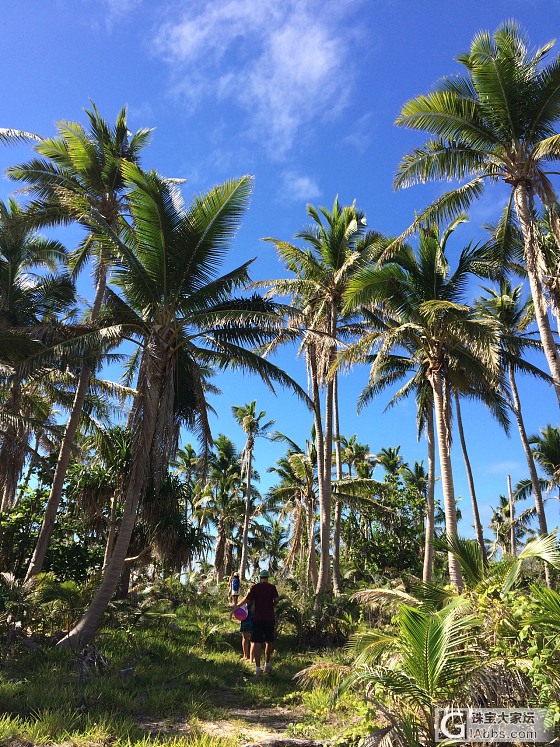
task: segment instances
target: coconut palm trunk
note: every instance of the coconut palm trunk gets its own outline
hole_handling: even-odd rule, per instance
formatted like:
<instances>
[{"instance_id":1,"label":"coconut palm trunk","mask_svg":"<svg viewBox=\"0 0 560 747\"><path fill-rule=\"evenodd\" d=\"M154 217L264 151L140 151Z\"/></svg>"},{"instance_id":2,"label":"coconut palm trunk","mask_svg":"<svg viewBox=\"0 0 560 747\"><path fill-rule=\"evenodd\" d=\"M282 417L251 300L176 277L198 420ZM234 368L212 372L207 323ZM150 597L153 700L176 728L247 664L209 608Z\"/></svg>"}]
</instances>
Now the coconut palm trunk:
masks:
<instances>
[{"instance_id":1,"label":"coconut palm trunk","mask_svg":"<svg viewBox=\"0 0 560 747\"><path fill-rule=\"evenodd\" d=\"M431 581L433 572L434 549L435 517L435 435L433 403L426 413L426 430L428 450L428 478L426 507L425 528L424 560L423 565L423 581L427 583Z\"/></svg>"},{"instance_id":2,"label":"coconut palm trunk","mask_svg":"<svg viewBox=\"0 0 560 747\"><path fill-rule=\"evenodd\" d=\"M86 363L81 367L70 415L66 426L61 444L53 481L35 548L26 573L26 580L42 572L44 561L56 523L56 517L62 496L63 488L70 461L72 450L82 413L93 370L92 366ZM98 280L90 317L92 324L97 323L106 286L107 271L102 266L98 273Z\"/></svg>"},{"instance_id":3,"label":"coconut palm trunk","mask_svg":"<svg viewBox=\"0 0 560 747\"><path fill-rule=\"evenodd\" d=\"M340 568L340 552L341 530L342 506L341 501L337 498L335 502L333 525L332 558L332 572L333 592L335 596L339 596L341 592L342 584ZM342 480L342 459L340 437L339 402L338 399L338 375L335 374L333 381L333 387L334 402L333 406L334 422L334 437L335 449L336 477L337 481Z\"/></svg>"},{"instance_id":4,"label":"coconut palm trunk","mask_svg":"<svg viewBox=\"0 0 560 747\"><path fill-rule=\"evenodd\" d=\"M463 456L465 464L473 514L473 522L476 536L480 549L484 564L486 564L488 559L483 536L483 530L478 505L473 475L464 432L459 394L456 390L454 394L456 409L457 426L461 444Z\"/></svg>"},{"instance_id":5,"label":"coconut palm trunk","mask_svg":"<svg viewBox=\"0 0 560 747\"><path fill-rule=\"evenodd\" d=\"M332 500L331 476L333 435L332 430L333 416L333 382L329 381L326 386L325 407L325 427L322 452L318 450L318 462L323 461L323 490L320 498L319 517L320 555L319 574L316 590L317 595L326 594L330 589L331 545L331 522Z\"/></svg>"},{"instance_id":6,"label":"coconut palm trunk","mask_svg":"<svg viewBox=\"0 0 560 747\"><path fill-rule=\"evenodd\" d=\"M239 575L242 580L245 580L246 569L247 565L249 527L251 512L251 481L252 459L254 441L253 437L249 437L246 446L245 473L246 482L245 486L246 492L246 499L242 539L242 546Z\"/></svg>"},{"instance_id":7,"label":"coconut palm trunk","mask_svg":"<svg viewBox=\"0 0 560 747\"><path fill-rule=\"evenodd\" d=\"M315 543L315 506L313 500L308 500L305 505L307 537L307 554L306 561L307 579L314 590L317 588L318 578L319 575L318 570L317 557Z\"/></svg>"},{"instance_id":8,"label":"coconut palm trunk","mask_svg":"<svg viewBox=\"0 0 560 747\"><path fill-rule=\"evenodd\" d=\"M444 509L447 535L452 540L458 537L456 503L455 498L452 468L450 454L450 441L447 426L447 416L445 411L443 389L440 367L434 366L429 370L428 375L433 390L437 432L437 436L441 474ZM463 588L463 582L460 564L452 553L448 553L448 562L450 581L460 592Z\"/></svg>"},{"instance_id":9,"label":"coconut palm trunk","mask_svg":"<svg viewBox=\"0 0 560 747\"><path fill-rule=\"evenodd\" d=\"M0 509L2 513L14 507L17 485L23 470L24 466L28 441L28 432L21 422L8 424L4 433L0 450ZM6 412L17 417L20 413L22 397L21 380L16 377L12 384L9 397L5 405Z\"/></svg>"},{"instance_id":10,"label":"coconut palm trunk","mask_svg":"<svg viewBox=\"0 0 560 747\"><path fill-rule=\"evenodd\" d=\"M549 319L546 299L539 271L539 264L537 254L538 250L526 185L524 182L520 182L515 189L514 195L516 212L523 236L524 244L524 253L535 316L541 341L552 379L555 392L560 406L560 363L557 345L554 340Z\"/></svg>"},{"instance_id":11,"label":"coconut palm trunk","mask_svg":"<svg viewBox=\"0 0 560 747\"><path fill-rule=\"evenodd\" d=\"M508 372L512 401L512 407L518 428L529 471L532 489L539 526L539 531L542 537L548 534L548 528L542 493L533 455L530 446L524 423L521 407L513 366L509 364ZM552 588L552 583L548 563L544 563L545 582L548 588ZM513 514L510 518L513 526ZM512 528L512 537L516 531Z\"/></svg>"},{"instance_id":12,"label":"coconut palm trunk","mask_svg":"<svg viewBox=\"0 0 560 747\"><path fill-rule=\"evenodd\" d=\"M123 502L123 514L111 557L106 567L99 587L89 607L81 619L59 644L64 647L75 647L87 645L94 637L101 623L109 602L116 590L123 570L127 553L135 523L139 502L145 491L148 478L151 451L158 420L158 409L161 401L166 401L165 390L169 377L174 378L169 354L159 337L148 342L142 364L135 408L134 427L133 431L136 435L133 453L132 466Z\"/></svg>"}]
</instances>

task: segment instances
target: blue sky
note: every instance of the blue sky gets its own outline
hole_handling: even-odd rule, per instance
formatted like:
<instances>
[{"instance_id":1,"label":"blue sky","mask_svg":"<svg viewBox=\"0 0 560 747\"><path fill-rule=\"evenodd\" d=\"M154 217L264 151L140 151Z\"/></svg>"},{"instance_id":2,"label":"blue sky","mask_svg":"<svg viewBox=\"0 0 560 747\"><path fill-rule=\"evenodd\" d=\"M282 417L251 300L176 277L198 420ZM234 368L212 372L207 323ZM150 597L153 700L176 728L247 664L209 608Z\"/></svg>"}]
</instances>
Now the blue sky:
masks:
<instances>
[{"instance_id":1,"label":"blue sky","mask_svg":"<svg viewBox=\"0 0 560 747\"><path fill-rule=\"evenodd\" d=\"M84 120L83 110L92 99L108 121L127 103L130 128L155 127L154 138L143 163L167 176L186 178L185 199L230 177L250 173L256 178L252 203L231 255L233 265L255 256L252 274L258 280L282 276L273 246L260 240L267 235L288 240L307 224L306 203L331 207L336 194L345 205L356 199L371 228L390 234L399 233L445 186L422 186L395 194L391 184L399 157L423 140L420 134L393 127L394 120L405 100L429 90L439 77L459 71L454 57L466 50L478 29L494 30L505 19L517 18L535 47L560 33L560 0L468 0L334 0L171 0L19 0L1 5L0 79L2 94L0 125L51 135L58 119ZM465 407L464 420L485 525L510 473L514 483L528 472L515 429L509 440L480 407ZM363 370L342 377L341 431L348 436L355 434L374 451L399 444L407 461L425 460L425 445L417 442L413 401L384 414L387 396L356 416L356 399L367 378ZM309 435L312 420L291 395L280 391L275 398L257 380L222 374L216 381L224 395L215 401L214 434L227 433L241 448L244 436L231 417L231 407L254 400L280 430L302 444ZM529 433L550 422L557 425L557 406L551 392L542 384L520 381ZM457 248L480 236L480 225L497 218L504 198L498 189L472 210L470 223L456 231ZM454 448L455 483L464 515L463 533L471 534L468 492L457 437ZM283 453L281 448L261 440L256 445L256 466L267 485L266 469ZM303 386L306 382L304 367L292 349L277 358ZM0 149L0 171L30 156L27 146ZM558 503L550 501L548 510L551 526L557 525ZM5 198L14 188L5 178L0 183L0 197ZM79 288L87 296L89 281L85 275ZM64 237L70 247L76 236L69 230Z\"/></svg>"}]
</instances>

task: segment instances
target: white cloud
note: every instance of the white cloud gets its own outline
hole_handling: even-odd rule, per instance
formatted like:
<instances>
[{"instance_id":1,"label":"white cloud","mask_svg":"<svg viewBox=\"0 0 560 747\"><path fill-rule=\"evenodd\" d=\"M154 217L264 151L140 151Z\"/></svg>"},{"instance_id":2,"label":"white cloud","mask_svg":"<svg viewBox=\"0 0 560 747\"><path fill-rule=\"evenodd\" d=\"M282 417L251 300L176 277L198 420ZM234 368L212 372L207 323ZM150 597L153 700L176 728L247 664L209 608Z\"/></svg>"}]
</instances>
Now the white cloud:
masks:
<instances>
[{"instance_id":1,"label":"white cloud","mask_svg":"<svg viewBox=\"0 0 560 747\"><path fill-rule=\"evenodd\" d=\"M526 464L524 465L517 461L508 461L498 462L491 464L485 466L485 473L490 475L497 474L501 474L505 475L519 472L520 470L525 469L526 471Z\"/></svg>"},{"instance_id":2,"label":"white cloud","mask_svg":"<svg viewBox=\"0 0 560 747\"><path fill-rule=\"evenodd\" d=\"M106 9L105 22L108 29L111 30L116 22L120 21L142 4L143 0L101 0Z\"/></svg>"},{"instance_id":3,"label":"white cloud","mask_svg":"<svg viewBox=\"0 0 560 747\"><path fill-rule=\"evenodd\" d=\"M173 19L159 27L153 49L172 66L175 80L174 91L187 99L191 107L199 106L204 99L213 98L235 106L245 114L248 134L263 144L270 153L281 157L291 148L298 134L305 125L317 126L323 120L339 113L345 105L353 80L352 48L353 38L352 24L343 21L362 0L350 0L343 4L329 0L284 0L283 4L268 0L228 0L218 3L211 0L202 0L195 13L191 10L182 14L173 6Z\"/></svg>"},{"instance_id":4,"label":"white cloud","mask_svg":"<svg viewBox=\"0 0 560 747\"><path fill-rule=\"evenodd\" d=\"M293 171L287 171L282 174L281 185L281 193L279 196L281 201L300 202L309 202L316 199L321 195L321 191L316 182L310 177L299 174Z\"/></svg>"}]
</instances>

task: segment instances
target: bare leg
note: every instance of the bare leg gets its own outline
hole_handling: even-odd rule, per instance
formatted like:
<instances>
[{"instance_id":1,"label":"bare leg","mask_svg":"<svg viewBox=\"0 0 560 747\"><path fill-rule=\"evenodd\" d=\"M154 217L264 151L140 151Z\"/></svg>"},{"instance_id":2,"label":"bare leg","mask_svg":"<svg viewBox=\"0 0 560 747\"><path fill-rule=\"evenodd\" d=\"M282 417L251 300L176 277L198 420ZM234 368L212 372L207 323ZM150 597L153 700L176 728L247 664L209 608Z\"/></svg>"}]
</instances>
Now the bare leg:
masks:
<instances>
[{"instance_id":1,"label":"bare leg","mask_svg":"<svg viewBox=\"0 0 560 747\"><path fill-rule=\"evenodd\" d=\"M242 634L242 643L243 657L246 661L250 659L251 649L251 643L250 639L251 633L245 630Z\"/></svg>"},{"instance_id":2,"label":"bare leg","mask_svg":"<svg viewBox=\"0 0 560 747\"><path fill-rule=\"evenodd\" d=\"M274 643L272 642L266 642L265 651L265 663L269 664L270 662L271 657L274 650Z\"/></svg>"},{"instance_id":3,"label":"bare leg","mask_svg":"<svg viewBox=\"0 0 560 747\"><path fill-rule=\"evenodd\" d=\"M262 647L262 643L253 642L253 652L256 668L260 668L261 658Z\"/></svg>"}]
</instances>

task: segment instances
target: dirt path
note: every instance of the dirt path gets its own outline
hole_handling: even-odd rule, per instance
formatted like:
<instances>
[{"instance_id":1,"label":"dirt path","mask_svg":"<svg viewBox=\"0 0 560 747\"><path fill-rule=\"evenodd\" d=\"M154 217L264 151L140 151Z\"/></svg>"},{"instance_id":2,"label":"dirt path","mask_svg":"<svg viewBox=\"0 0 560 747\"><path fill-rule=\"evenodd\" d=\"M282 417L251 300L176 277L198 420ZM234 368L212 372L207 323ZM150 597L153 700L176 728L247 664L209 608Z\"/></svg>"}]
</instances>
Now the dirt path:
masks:
<instances>
[{"instance_id":1,"label":"dirt path","mask_svg":"<svg viewBox=\"0 0 560 747\"><path fill-rule=\"evenodd\" d=\"M285 738L289 740L288 729L294 722L294 711L280 707L257 708L259 709L239 708L233 708L228 710L228 718L214 721L202 721L198 724L204 732L215 737L242 737L243 741L248 743L277 740Z\"/></svg>"},{"instance_id":2,"label":"dirt path","mask_svg":"<svg viewBox=\"0 0 560 747\"><path fill-rule=\"evenodd\" d=\"M226 709L226 718L211 720L200 719L196 723L196 728L212 737L241 740L242 744L254 744L258 743L277 744L283 743L297 747L311 744L309 740L293 738L290 734L290 728L298 719L298 714L294 710L278 706L274 707L246 708L232 706ZM176 722L145 720L141 719L139 723L144 730L153 735L173 734L182 735L189 733L193 727L187 722Z\"/></svg>"}]
</instances>

